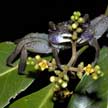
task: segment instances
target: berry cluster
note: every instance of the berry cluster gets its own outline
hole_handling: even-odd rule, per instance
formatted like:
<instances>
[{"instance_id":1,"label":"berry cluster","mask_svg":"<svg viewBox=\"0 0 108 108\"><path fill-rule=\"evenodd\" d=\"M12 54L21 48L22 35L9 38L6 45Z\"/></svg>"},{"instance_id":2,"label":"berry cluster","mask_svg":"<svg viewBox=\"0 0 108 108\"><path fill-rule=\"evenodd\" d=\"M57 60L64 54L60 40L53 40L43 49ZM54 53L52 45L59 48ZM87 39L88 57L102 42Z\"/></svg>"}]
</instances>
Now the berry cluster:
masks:
<instances>
[{"instance_id":1,"label":"berry cluster","mask_svg":"<svg viewBox=\"0 0 108 108\"><path fill-rule=\"evenodd\" d=\"M81 18L81 13L79 11L75 11L74 13L73 11L73 14L70 18L72 22L72 24L68 26L69 29L72 33L72 40L77 40L78 38L78 34L83 32L82 24L86 23L85 22L85 20L82 16Z\"/></svg>"}]
</instances>

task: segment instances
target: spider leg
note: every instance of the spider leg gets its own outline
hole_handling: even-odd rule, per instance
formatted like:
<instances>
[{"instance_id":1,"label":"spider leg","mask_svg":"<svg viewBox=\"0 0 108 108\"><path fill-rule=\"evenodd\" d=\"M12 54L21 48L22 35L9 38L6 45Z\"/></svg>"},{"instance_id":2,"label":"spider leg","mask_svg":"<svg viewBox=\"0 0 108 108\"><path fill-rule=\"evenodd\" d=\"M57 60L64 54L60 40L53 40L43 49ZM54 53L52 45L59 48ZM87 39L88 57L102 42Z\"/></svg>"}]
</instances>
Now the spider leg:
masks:
<instances>
[{"instance_id":1,"label":"spider leg","mask_svg":"<svg viewBox=\"0 0 108 108\"><path fill-rule=\"evenodd\" d=\"M96 51L95 56L95 58L93 62L92 63L93 67L95 65L99 57L99 53L100 49L97 39L93 38L90 42L89 44L94 47Z\"/></svg>"},{"instance_id":2,"label":"spider leg","mask_svg":"<svg viewBox=\"0 0 108 108\"><path fill-rule=\"evenodd\" d=\"M24 72L26 65L27 55L27 51L25 47L23 47L21 53L21 55L18 69L18 73L20 74L24 74Z\"/></svg>"}]
</instances>

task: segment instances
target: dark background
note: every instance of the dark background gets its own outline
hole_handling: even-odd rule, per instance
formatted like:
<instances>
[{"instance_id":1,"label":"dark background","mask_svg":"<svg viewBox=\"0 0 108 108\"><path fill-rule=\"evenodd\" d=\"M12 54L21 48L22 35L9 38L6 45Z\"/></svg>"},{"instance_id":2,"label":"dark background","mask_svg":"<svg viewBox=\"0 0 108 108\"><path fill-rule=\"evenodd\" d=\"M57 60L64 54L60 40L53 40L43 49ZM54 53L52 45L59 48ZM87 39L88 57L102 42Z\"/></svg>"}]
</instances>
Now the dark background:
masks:
<instances>
[{"instance_id":1,"label":"dark background","mask_svg":"<svg viewBox=\"0 0 108 108\"><path fill-rule=\"evenodd\" d=\"M47 34L48 26L48 21L52 20L57 23L58 22L66 20L68 20L72 14L74 10L80 10L82 14L83 13L89 13L91 19L103 13L104 13L105 10L108 3L108 0L69 0L48 0L50 1L44 0L35 0L35 2L31 1L26 2L18 1L13 2L9 1L4 1L4 3L0 3L0 41L4 41L9 40L13 41L14 40L24 36L26 34L32 32L46 32Z\"/></svg>"},{"instance_id":2,"label":"dark background","mask_svg":"<svg viewBox=\"0 0 108 108\"><path fill-rule=\"evenodd\" d=\"M43 32L47 33L48 27L48 22L51 20L55 22L56 23L67 20L69 20L70 16L72 15L73 11L78 10L82 12L80 13L86 14L84 13L89 13L91 19L103 13L104 13L105 10L108 3L108 0L35 0L35 2L31 1L26 2L18 1L15 0L15 2L9 0L8 2L6 1L3 2L5 3L0 3L0 41L13 41L17 39L22 37L28 33L33 32ZM21 98L21 97L31 93L32 92L36 91L37 84L40 86L38 87L42 86L46 84L46 78L45 81L43 81L44 84L42 85L42 81L41 83L35 81L27 90L18 95L16 99ZM94 56L92 52L95 50L89 49L85 52L84 57L82 55L81 57L85 59L87 63L89 63L93 60L92 59L88 59L88 54L89 52L89 58L94 58L91 56ZM106 43L108 46L108 40L102 39L104 40L100 40L100 43ZM72 54L70 52L68 53L64 53L62 54L66 54L70 55L68 58L69 59L71 55ZM64 57L67 55L63 55L60 57ZM37 77L40 79L45 79L43 78ZM63 103L62 108L65 107ZM16 100L11 100L12 102ZM63 61L65 58L61 60ZM44 74L43 77L45 76ZM87 56L85 56L86 54Z\"/></svg>"}]
</instances>

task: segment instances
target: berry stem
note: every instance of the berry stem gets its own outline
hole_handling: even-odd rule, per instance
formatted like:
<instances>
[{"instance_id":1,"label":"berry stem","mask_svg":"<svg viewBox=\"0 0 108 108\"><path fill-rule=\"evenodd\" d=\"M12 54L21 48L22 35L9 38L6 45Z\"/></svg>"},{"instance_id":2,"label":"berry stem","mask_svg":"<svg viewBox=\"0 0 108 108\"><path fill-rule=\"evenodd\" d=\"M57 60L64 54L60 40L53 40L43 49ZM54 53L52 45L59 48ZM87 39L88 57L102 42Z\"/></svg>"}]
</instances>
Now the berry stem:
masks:
<instances>
[{"instance_id":1,"label":"berry stem","mask_svg":"<svg viewBox=\"0 0 108 108\"><path fill-rule=\"evenodd\" d=\"M69 66L73 66L71 65L74 64L76 60L77 56L75 55L77 55L76 48L76 41L74 42L72 42L72 55L67 65L67 66L71 67Z\"/></svg>"}]
</instances>

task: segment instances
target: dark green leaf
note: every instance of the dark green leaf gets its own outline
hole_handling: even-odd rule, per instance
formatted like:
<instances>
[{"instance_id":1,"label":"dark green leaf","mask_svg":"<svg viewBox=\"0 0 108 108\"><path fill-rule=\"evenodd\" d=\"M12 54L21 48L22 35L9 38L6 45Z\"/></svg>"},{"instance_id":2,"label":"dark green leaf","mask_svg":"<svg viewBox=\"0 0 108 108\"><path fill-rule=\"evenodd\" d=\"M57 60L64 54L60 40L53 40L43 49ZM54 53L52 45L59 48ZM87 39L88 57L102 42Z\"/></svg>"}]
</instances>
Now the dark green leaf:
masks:
<instances>
[{"instance_id":1,"label":"dark green leaf","mask_svg":"<svg viewBox=\"0 0 108 108\"><path fill-rule=\"evenodd\" d=\"M85 75L76 88L75 93L76 91L76 94L72 96L70 101L68 105L68 108L108 108L108 49L107 47L103 47L105 48L102 48L100 52L100 56L98 62L98 64L101 68L104 73L104 76L100 78L97 80L93 80L92 78Z\"/></svg>"},{"instance_id":2,"label":"dark green leaf","mask_svg":"<svg viewBox=\"0 0 108 108\"><path fill-rule=\"evenodd\" d=\"M33 81L33 79L28 78L25 76L18 75L17 68L18 66L17 65L13 67L10 67L6 66L6 61L7 57L8 57L15 47L16 46L12 43L10 42L2 42L4 43L0 43L0 108L2 108L8 104L10 99L13 98L15 98L18 94L26 89Z\"/></svg>"},{"instance_id":3,"label":"dark green leaf","mask_svg":"<svg viewBox=\"0 0 108 108\"><path fill-rule=\"evenodd\" d=\"M51 84L49 85L48 86L44 88L39 91L32 94L24 97L25 98L22 98L15 102L11 105L10 106L9 108L53 108L53 103L52 99L53 91L53 85Z\"/></svg>"}]
</instances>

